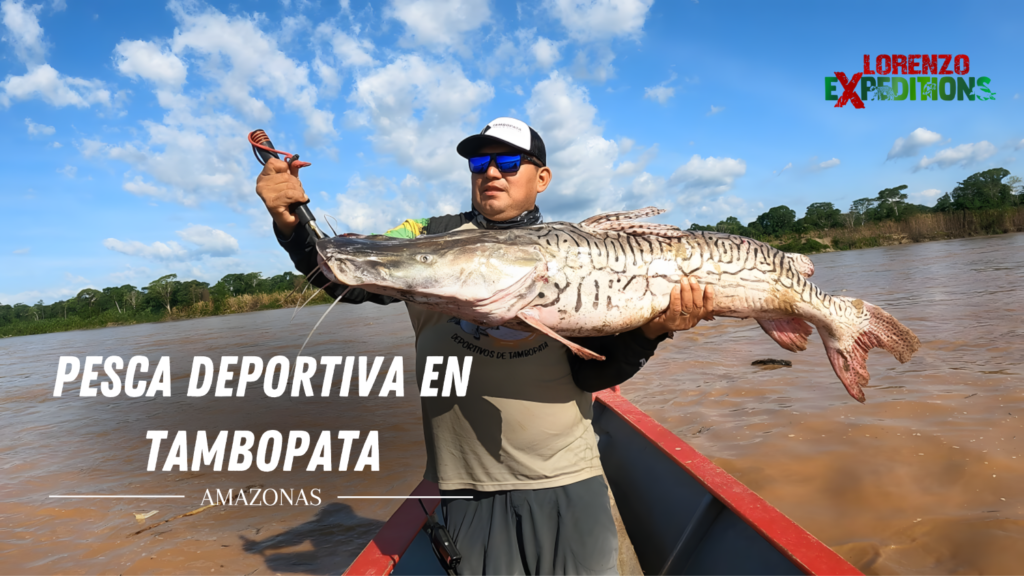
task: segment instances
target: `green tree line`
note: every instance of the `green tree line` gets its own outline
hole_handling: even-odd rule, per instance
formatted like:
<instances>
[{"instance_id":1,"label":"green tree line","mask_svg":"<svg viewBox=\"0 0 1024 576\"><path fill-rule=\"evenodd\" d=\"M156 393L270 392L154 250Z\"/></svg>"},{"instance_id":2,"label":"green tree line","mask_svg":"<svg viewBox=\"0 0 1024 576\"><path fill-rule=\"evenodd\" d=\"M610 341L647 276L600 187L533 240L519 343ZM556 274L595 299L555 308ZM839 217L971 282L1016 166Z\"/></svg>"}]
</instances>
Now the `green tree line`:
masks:
<instances>
[{"instance_id":1,"label":"green tree line","mask_svg":"<svg viewBox=\"0 0 1024 576\"><path fill-rule=\"evenodd\" d=\"M803 217L798 219L795 211L786 205L774 206L744 226L734 215L713 225L692 224L689 231L712 231L739 235L770 242L788 239L786 243L778 247L787 251L810 252L822 250L825 245L803 236L815 231L862 226L868 223L888 220L903 221L916 215L938 212L997 210L1024 206L1024 187L1021 179L1002 168L993 168L970 176L939 198L934 207L908 203L907 184L880 190L876 196L856 199L845 213L830 202L817 202L809 205Z\"/></svg>"},{"instance_id":2,"label":"green tree line","mask_svg":"<svg viewBox=\"0 0 1024 576\"><path fill-rule=\"evenodd\" d=\"M168 316L175 308L193 306L202 302L210 303L209 312L213 315L223 313L230 298L247 295L285 293L302 289L306 283L303 275L287 272L265 279L260 272L227 274L213 285L197 280L179 280L176 274L165 275L139 288L130 284L102 289L86 288L73 297L45 305L41 299L33 305L21 303L12 305L0 303L0 336L16 334L48 332L72 329L155 321Z\"/></svg>"}]
</instances>

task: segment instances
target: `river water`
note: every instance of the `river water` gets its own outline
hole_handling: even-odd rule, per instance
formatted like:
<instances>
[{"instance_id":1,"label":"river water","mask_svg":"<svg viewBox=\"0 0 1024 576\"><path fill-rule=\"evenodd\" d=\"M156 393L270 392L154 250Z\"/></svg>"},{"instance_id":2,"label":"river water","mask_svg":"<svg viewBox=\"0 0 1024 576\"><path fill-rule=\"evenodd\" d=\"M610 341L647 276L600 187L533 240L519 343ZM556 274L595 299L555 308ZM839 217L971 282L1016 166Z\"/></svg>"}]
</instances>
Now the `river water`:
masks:
<instances>
[{"instance_id":1,"label":"river water","mask_svg":"<svg viewBox=\"0 0 1024 576\"><path fill-rule=\"evenodd\" d=\"M336 307L311 340L304 355L386 356L382 376L396 355L404 358L407 397L357 397L355 381L349 397L319 397L321 375L312 378L317 396L267 398L256 384L244 398L189 397L185 394L194 356L293 356L325 307L277 311L0 340L0 573L317 574L341 572L399 504L394 500L337 499L345 495L405 495L417 484L425 462L414 372L412 331L401 305L383 306ZM868 574L1024 573L1024 433L1019 416L1024 414L1024 233L816 255L814 282L828 292L859 297L887 310L916 332L924 345L905 366L878 349L868 359L872 380L863 406L850 398L832 371L817 335L799 356L781 349L752 321L721 319L676 335L622 391L627 397ZM162 471L168 439L153 472L146 472L150 449L148 430L188 431L190 451L196 431L250 430L259 438L264 430L359 430L349 465L353 467L369 430L379 432L380 471L257 471ZM147 356L154 367L160 356L170 356L173 394L169 397L80 397L78 381L53 397L59 356ZM217 506L187 517L175 517L202 507L206 489L238 489L254 484L308 495L318 488L319 506ZM760 357L792 360L792 368L751 367ZM120 495L109 499L54 498L50 495ZM183 495L174 499L127 497L140 495ZM133 514L157 511L141 522Z\"/></svg>"}]
</instances>

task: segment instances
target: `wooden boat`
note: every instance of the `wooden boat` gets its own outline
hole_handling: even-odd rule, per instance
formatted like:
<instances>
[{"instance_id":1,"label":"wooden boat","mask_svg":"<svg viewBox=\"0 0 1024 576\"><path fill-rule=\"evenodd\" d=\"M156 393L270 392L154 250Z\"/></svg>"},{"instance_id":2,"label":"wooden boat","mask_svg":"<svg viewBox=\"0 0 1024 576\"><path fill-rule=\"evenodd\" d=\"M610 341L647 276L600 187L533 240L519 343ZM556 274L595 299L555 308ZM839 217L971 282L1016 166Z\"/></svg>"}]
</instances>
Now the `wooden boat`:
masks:
<instances>
[{"instance_id":1,"label":"wooden boat","mask_svg":"<svg viewBox=\"0 0 1024 576\"><path fill-rule=\"evenodd\" d=\"M608 390L595 395L593 426L599 437L599 447L604 470L624 525L644 574L861 574L848 562L619 394ZM344 573L351 575L445 574L423 529L427 519L420 501L431 513L438 504L438 499L406 500ZM438 496L437 485L423 480L410 496Z\"/></svg>"}]
</instances>

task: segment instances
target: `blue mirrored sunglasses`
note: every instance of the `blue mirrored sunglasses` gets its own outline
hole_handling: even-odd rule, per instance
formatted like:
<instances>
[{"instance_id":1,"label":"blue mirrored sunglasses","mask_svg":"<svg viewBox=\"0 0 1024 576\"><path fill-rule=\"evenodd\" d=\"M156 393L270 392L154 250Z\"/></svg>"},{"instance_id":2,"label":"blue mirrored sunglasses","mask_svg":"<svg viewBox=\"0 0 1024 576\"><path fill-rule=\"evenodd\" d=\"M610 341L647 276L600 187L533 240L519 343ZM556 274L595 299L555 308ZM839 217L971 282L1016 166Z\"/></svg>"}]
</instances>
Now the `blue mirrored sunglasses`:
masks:
<instances>
[{"instance_id":1,"label":"blue mirrored sunglasses","mask_svg":"<svg viewBox=\"0 0 1024 576\"><path fill-rule=\"evenodd\" d=\"M468 159L470 171L475 174L483 174L487 172L492 161L494 161L499 172L507 174L514 174L518 172L523 162L528 162L540 166L538 162L530 156L525 154L517 154L513 155L503 154L492 154L488 155L475 156Z\"/></svg>"}]
</instances>

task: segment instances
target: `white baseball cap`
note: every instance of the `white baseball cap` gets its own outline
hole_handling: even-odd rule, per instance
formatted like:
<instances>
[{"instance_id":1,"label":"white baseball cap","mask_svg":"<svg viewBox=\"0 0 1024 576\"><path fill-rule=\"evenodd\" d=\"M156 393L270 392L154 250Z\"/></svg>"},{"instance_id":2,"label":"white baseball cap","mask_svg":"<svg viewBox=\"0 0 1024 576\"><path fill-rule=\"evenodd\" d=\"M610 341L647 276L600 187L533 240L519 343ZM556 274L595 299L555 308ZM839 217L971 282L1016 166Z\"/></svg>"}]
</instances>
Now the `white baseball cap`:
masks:
<instances>
[{"instance_id":1,"label":"white baseball cap","mask_svg":"<svg viewBox=\"0 0 1024 576\"><path fill-rule=\"evenodd\" d=\"M542 139L536 131L520 120L508 117L500 117L487 124L479 134L471 135L460 142L457 147L457 153L466 158L470 158L478 153L481 148L494 144L501 144L508 145L538 159L542 165L546 165L546 150Z\"/></svg>"}]
</instances>

